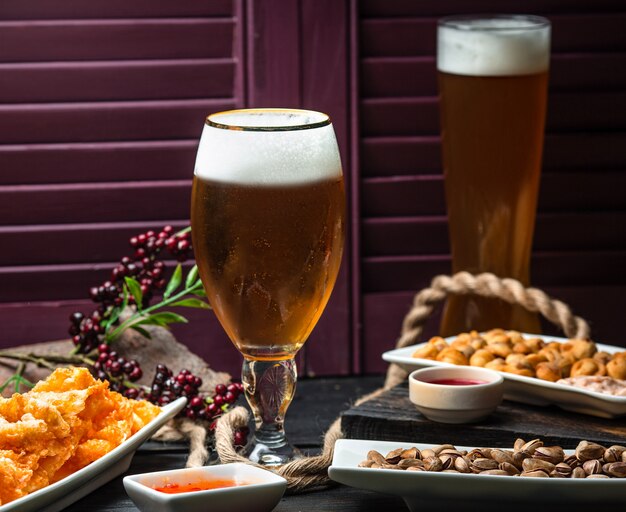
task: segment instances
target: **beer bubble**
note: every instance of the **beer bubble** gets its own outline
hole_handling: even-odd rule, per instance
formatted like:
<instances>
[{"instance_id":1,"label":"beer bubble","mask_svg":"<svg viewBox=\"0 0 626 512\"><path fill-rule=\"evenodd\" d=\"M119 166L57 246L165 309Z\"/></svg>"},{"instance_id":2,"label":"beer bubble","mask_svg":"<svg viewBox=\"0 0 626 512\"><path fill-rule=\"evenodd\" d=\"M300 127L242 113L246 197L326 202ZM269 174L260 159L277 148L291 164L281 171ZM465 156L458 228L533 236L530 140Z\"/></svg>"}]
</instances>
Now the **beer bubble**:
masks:
<instances>
[{"instance_id":1,"label":"beer bubble","mask_svg":"<svg viewBox=\"0 0 626 512\"><path fill-rule=\"evenodd\" d=\"M533 16L498 16L491 18L469 18L459 17L444 19L439 24L438 35L437 67L439 71L460 75L485 76L527 75L546 71L549 66L550 36L550 23L544 18Z\"/></svg>"},{"instance_id":2,"label":"beer bubble","mask_svg":"<svg viewBox=\"0 0 626 512\"><path fill-rule=\"evenodd\" d=\"M327 116L318 112L302 110L276 109L252 109L225 112L211 115L204 127L197 155L194 173L200 178L222 182L260 186L265 185L292 185L320 181L341 176L341 163L333 128Z\"/></svg>"}]
</instances>

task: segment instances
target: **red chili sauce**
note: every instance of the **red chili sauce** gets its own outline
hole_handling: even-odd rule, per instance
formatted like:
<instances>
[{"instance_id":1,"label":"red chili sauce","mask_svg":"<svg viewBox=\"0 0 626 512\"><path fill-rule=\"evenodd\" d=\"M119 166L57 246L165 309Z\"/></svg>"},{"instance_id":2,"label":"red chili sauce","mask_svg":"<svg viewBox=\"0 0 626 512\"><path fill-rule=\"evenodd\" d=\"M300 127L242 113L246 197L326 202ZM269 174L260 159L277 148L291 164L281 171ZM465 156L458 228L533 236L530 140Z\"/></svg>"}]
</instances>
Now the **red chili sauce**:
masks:
<instances>
[{"instance_id":1,"label":"red chili sauce","mask_svg":"<svg viewBox=\"0 0 626 512\"><path fill-rule=\"evenodd\" d=\"M426 381L429 383L443 385L451 385L458 386L473 385L486 384L487 381L473 379L457 378L446 378L442 379L437 379Z\"/></svg>"},{"instance_id":2,"label":"red chili sauce","mask_svg":"<svg viewBox=\"0 0 626 512\"><path fill-rule=\"evenodd\" d=\"M181 493L201 491L247 485L247 482L237 482L231 479L215 479L211 480L203 480L182 484L172 483L168 483L161 486L153 486L152 489L169 494L177 494Z\"/></svg>"}]
</instances>

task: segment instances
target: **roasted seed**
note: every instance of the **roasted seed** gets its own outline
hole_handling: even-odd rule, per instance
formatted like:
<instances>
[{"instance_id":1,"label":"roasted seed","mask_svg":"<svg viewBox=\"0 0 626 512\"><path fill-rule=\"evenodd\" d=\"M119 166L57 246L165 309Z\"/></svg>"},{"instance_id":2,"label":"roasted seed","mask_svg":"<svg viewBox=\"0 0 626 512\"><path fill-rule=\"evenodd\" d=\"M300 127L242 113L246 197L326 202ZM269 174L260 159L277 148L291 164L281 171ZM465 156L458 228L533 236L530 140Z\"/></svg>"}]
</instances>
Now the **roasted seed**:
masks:
<instances>
[{"instance_id":1,"label":"roasted seed","mask_svg":"<svg viewBox=\"0 0 626 512\"><path fill-rule=\"evenodd\" d=\"M490 455L496 462L501 463L505 463L514 464L513 453L505 450L497 449L492 449Z\"/></svg>"},{"instance_id":2,"label":"roasted seed","mask_svg":"<svg viewBox=\"0 0 626 512\"><path fill-rule=\"evenodd\" d=\"M604 474L592 474L587 476L587 479L606 479L610 478L610 477Z\"/></svg>"},{"instance_id":3,"label":"roasted seed","mask_svg":"<svg viewBox=\"0 0 626 512\"><path fill-rule=\"evenodd\" d=\"M435 457L436 456L435 452L431 449L426 449L421 451L421 456L422 460L424 460L431 457Z\"/></svg>"},{"instance_id":4,"label":"roasted seed","mask_svg":"<svg viewBox=\"0 0 626 512\"><path fill-rule=\"evenodd\" d=\"M373 461L378 464L382 464L384 461L384 457L378 452L374 450L370 450L367 455L367 459Z\"/></svg>"},{"instance_id":5,"label":"roasted seed","mask_svg":"<svg viewBox=\"0 0 626 512\"><path fill-rule=\"evenodd\" d=\"M428 471L433 472L437 472L443 470L443 465L440 459L436 456L432 456L427 458L423 460L424 464L424 468Z\"/></svg>"},{"instance_id":6,"label":"roasted seed","mask_svg":"<svg viewBox=\"0 0 626 512\"><path fill-rule=\"evenodd\" d=\"M504 476L510 476L510 474L506 471L499 469L492 469L490 470L486 470L479 473L477 474L481 475L485 475Z\"/></svg>"},{"instance_id":7,"label":"roasted seed","mask_svg":"<svg viewBox=\"0 0 626 512\"><path fill-rule=\"evenodd\" d=\"M358 466L359 467L363 467L367 468L371 467L374 462L371 460L365 460L361 462L360 462Z\"/></svg>"},{"instance_id":8,"label":"roasted seed","mask_svg":"<svg viewBox=\"0 0 626 512\"><path fill-rule=\"evenodd\" d=\"M584 462L588 460L597 459L601 458L604 454L606 448L596 443L592 443L587 441L581 441L577 447L575 452L576 456L580 462Z\"/></svg>"},{"instance_id":9,"label":"roasted seed","mask_svg":"<svg viewBox=\"0 0 626 512\"><path fill-rule=\"evenodd\" d=\"M536 449L539 447L543 446L543 442L539 439L535 439L526 443L522 446L520 450L528 453L531 455L533 455Z\"/></svg>"},{"instance_id":10,"label":"roasted seed","mask_svg":"<svg viewBox=\"0 0 626 512\"><path fill-rule=\"evenodd\" d=\"M542 470L548 474L552 472L555 468L555 464L539 459L532 458L528 458L523 461L522 465L524 472L529 472L538 470Z\"/></svg>"},{"instance_id":11,"label":"roasted seed","mask_svg":"<svg viewBox=\"0 0 626 512\"><path fill-rule=\"evenodd\" d=\"M433 447L432 449L435 453L436 455L440 455L443 450L450 449L455 450L455 446L451 444L444 444Z\"/></svg>"},{"instance_id":12,"label":"roasted seed","mask_svg":"<svg viewBox=\"0 0 626 512\"><path fill-rule=\"evenodd\" d=\"M445 454L438 457L442 464L442 465L443 470L449 469L454 467L454 461L455 457L448 454Z\"/></svg>"},{"instance_id":13,"label":"roasted seed","mask_svg":"<svg viewBox=\"0 0 626 512\"><path fill-rule=\"evenodd\" d=\"M587 475L598 474L602 472L602 465L599 460L595 459L596 460L588 460L583 463L582 466L583 469Z\"/></svg>"},{"instance_id":14,"label":"roasted seed","mask_svg":"<svg viewBox=\"0 0 626 512\"><path fill-rule=\"evenodd\" d=\"M618 445L614 445L606 449L604 453L603 457L606 462L617 462L622 460L622 454L626 451L626 447Z\"/></svg>"},{"instance_id":15,"label":"roasted seed","mask_svg":"<svg viewBox=\"0 0 626 512\"><path fill-rule=\"evenodd\" d=\"M402 451L401 455L401 459L421 459L421 454L419 450L415 447L413 447Z\"/></svg>"},{"instance_id":16,"label":"roasted seed","mask_svg":"<svg viewBox=\"0 0 626 512\"><path fill-rule=\"evenodd\" d=\"M454 462L455 469L461 473L470 473L471 471L470 466L470 462L464 457L458 457Z\"/></svg>"},{"instance_id":17,"label":"roasted seed","mask_svg":"<svg viewBox=\"0 0 626 512\"><path fill-rule=\"evenodd\" d=\"M549 477L549 474L542 470L535 470L531 471L526 471L521 473L520 476L525 477Z\"/></svg>"},{"instance_id":18,"label":"roasted seed","mask_svg":"<svg viewBox=\"0 0 626 512\"><path fill-rule=\"evenodd\" d=\"M603 472L608 475L613 477L620 478L626 478L626 462L623 462L613 462L605 464L602 467Z\"/></svg>"},{"instance_id":19,"label":"roasted seed","mask_svg":"<svg viewBox=\"0 0 626 512\"><path fill-rule=\"evenodd\" d=\"M582 467L578 466L578 467L573 468L571 476L571 478L585 478L587 475Z\"/></svg>"},{"instance_id":20,"label":"roasted seed","mask_svg":"<svg viewBox=\"0 0 626 512\"><path fill-rule=\"evenodd\" d=\"M498 469L498 464L495 460L487 458L477 458L471 462L470 469L471 467L472 472L477 473L488 470Z\"/></svg>"},{"instance_id":21,"label":"roasted seed","mask_svg":"<svg viewBox=\"0 0 626 512\"><path fill-rule=\"evenodd\" d=\"M518 468L514 465L512 463L506 462L501 462L499 465L499 469L504 471L508 473L506 474L513 475L518 475L520 472Z\"/></svg>"},{"instance_id":22,"label":"roasted seed","mask_svg":"<svg viewBox=\"0 0 626 512\"><path fill-rule=\"evenodd\" d=\"M527 443L521 438L517 438L514 444L514 450L517 451L521 450L522 446Z\"/></svg>"},{"instance_id":23,"label":"roasted seed","mask_svg":"<svg viewBox=\"0 0 626 512\"><path fill-rule=\"evenodd\" d=\"M407 469L411 467L423 467L424 465L423 461L422 461L418 459L402 459L398 464L398 466L402 468Z\"/></svg>"},{"instance_id":24,"label":"roasted seed","mask_svg":"<svg viewBox=\"0 0 626 512\"><path fill-rule=\"evenodd\" d=\"M551 475L554 474L554 476L563 477L569 477L572 473L572 469L567 463L563 462L556 464L555 468L551 474Z\"/></svg>"},{"instance_id":25,"label":"roasted seed","mask_svg":"<svg viewBox=\"0 0 626 512\"><path fill-rule=\"evenodd\" d=\"M543 446L537 448L533 454L533 457L539 459L547 461L553 464L557 464L563 462L564 458L564 453L563 449L559 446L555 446L547 447Z\"/></svg>"},{"instance_id":26,"label":"roasted seed","mask_svg":"<svg viewBox=\"0 0 626 512\"><path fill-rule=\"evenodd\" d=\"M402 448L398 448L389 452L385 457L385 461L389 464L396 464L400 461L403 450Z\"/></svg>"}]
</instances>

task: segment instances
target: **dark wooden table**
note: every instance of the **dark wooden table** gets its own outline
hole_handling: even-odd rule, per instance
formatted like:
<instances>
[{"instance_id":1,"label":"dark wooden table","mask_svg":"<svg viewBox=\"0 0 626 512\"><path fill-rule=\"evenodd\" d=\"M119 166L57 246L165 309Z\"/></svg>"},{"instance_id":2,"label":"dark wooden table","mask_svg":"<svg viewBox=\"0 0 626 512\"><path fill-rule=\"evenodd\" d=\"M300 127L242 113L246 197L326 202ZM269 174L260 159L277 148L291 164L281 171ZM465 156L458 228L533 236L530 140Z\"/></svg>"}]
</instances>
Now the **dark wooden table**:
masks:
<instances>
[{"instance_id":1,"label":"dark wooden table","mask_svg":"<svg viewBox=\"0 0 626 512\"><path fill-rule=\"evenodd\" d=\"M319 451L323 434L338 414L350 408L355 399L381 386L383 382L383 377L361 377L357 378L333 378L301 380L294 400L288 412L286 426L289 440L306 453L314 453ZM403 500L399 497L339 485L320 491L297 495L285 495L274 512L327 511L402 512L408 510ZM421 510L461 512L465 511L522 512L576 512L589 507L578 507L576 503L548 504L542 502L541 496L530 497L531 503L516 503L512 500L505 503L495 503L486 496L483 503L455 501L424 501ZM148 442L137 451L128 474L180 468L184 467L188 451L185 445ZM66 509L67 512L129 512L137 510L123 489L121 476ZM602 510L624 510L624 503L603 505ZM619 426L624 428L624 419L619 419Z\"/></svg>"},{"instance_id":2,"label":"dark wooden table","mask_svg":"<svg viewBox=\"0 0 626 512\"><path fill-rule=\"evenodd\" d=\"M286 426L288 436L291 442L305 451L311 452L319 450L323 434L340 412L346 409L359 397L381 386L383 382L383 377L366 377L362 378L344 378L299 380L296 396L288 412ZM285 496L276 508L274 512L307 511L364 511L407 510L401 498L340 486L329 489L306 494ZM187 455L187 448L183 445L164 444L147 442L137 452L127 474L132 474L152 471L183 468ZM122 477L118 477L86 497L66 509L67 512L129 512L138 510L125 493L122 483Z\"/></svg>"}]
</instances>

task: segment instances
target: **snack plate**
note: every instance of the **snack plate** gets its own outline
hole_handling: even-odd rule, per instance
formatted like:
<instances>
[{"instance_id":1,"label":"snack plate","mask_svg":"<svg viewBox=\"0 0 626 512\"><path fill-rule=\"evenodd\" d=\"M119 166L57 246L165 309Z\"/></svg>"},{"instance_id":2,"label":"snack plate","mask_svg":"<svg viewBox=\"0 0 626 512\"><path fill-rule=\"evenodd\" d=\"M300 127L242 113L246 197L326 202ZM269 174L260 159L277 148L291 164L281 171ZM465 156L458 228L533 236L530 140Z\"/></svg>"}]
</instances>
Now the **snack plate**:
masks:
<instances>
[{"instance_id":1,"label":"snack plate","mask_svg":"<svg viewBox=\"0 0 626 512\"><path fill-rule=\"evenodd\" d=\"M626 397L609 395L572 386L504 372L500 372L504 378L504 398L510 400L528 404L541 406L556 405L566 410L606 418L613 418L626 415ZM398 364L408 372L421 368L431 366L455 366L450 364L432 360L412 357L414 351L427 343L423 343L385 352L381 355L385 361ZM626 350L625 348L596 343L598 351L605 351L611 354ZM548 342L556 341L562 343L567 342L567 338L521 333L525 337L539 337ZM445 338L447 342L454 340L456 336Z\"/></svg>"},{"instance_id":2,"label":"snack plate","mask_svg":"<svg viewBox=\"0 0 626 512\"><path fill-rule=\"evenodd\" d=\"M440 510L508 510L530 510L529 505L535 510L563 510L559 507L569 505L568 510L583 510L579 506L586 502L596 508L605 503L623 503L626 498L626 479L581 479L518 477L449 473L408 471L384 469L359 468L357 464L366 459L368 451L375 450L384 455L394 449L416 447L420 449L431 448L433 444L422 444L411 442L390 442L363 440L340 439L336 442L332 464L328 471L329 477L336 482L362 489L396 495L402 497L411 511ZM474 447L456 446L460 450L470 450ZM571 454L573 450L565 450L566 454Z\"/></svg>"},{"instance_id":3,"label":"snack plate","mask_svg":"<svg viewBox=\"0 0 626 512\"><path fill-rule=\"evenodd\" d=\"M134 454L138 447L151 436L170 419L186 406L187 399L182 397L163 407L161 413L132 436L113 450L94 462L57 482L4 505L0 506L0 512L58 512L129 469Z\"/></svg>"}]
</instances>

